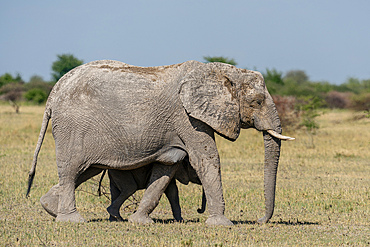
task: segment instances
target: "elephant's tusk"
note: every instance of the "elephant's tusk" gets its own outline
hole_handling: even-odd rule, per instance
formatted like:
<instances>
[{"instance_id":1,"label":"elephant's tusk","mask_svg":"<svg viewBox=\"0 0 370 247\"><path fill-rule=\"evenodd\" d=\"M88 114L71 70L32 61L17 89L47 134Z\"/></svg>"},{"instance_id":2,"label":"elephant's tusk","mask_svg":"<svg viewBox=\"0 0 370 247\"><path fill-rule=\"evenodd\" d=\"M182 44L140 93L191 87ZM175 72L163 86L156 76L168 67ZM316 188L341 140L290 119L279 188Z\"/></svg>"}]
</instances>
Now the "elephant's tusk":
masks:
<instances>
[{"instance_id":1,"label":"elephant's tusk","mask_svg":"<svg viewBox=\"0 0 370 247\"><path fill-rule=\"evenodd\" d=\"M268 133L273 136L279 139L284 140L294 140L296 139L288 136L284 136L272 130L267 130Z\"/></svg>"}]
</instances>

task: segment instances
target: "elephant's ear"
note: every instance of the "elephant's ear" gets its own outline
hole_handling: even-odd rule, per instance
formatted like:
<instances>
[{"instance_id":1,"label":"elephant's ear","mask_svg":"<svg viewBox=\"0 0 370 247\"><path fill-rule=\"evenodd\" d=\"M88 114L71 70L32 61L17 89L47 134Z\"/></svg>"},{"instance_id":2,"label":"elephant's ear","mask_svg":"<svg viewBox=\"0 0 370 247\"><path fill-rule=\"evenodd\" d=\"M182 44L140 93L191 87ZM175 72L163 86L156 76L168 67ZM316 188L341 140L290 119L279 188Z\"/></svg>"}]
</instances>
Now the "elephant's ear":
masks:
<instances>
[{"instance_id":1,"label":"elephant's ear","mask_svg":"<svg viewBox=\"0 0 370 247\"><path fill-rule=\"evenodd\" d=\"M180 98L185 109L190 116L199 120L205 123L211 127L217 132L223 136L231 140L236 140L240 132L240 123L239 104L235 87L232 81L230 81L225 72L225 65L214 63L210 64L203 64L190 72L181 80Z\"/></svg>"}]
</instances>

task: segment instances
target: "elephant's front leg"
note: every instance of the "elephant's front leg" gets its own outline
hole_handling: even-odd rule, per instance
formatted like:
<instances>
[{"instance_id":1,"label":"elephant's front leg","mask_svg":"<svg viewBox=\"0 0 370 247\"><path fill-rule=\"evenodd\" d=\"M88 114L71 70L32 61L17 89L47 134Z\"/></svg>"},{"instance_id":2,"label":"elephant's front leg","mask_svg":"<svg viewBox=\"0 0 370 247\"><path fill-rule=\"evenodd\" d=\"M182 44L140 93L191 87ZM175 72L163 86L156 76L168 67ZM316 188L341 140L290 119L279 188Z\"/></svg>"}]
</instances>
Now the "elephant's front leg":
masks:
<instances>
[{"instance_id":1,"label":"elephant's front leg","mask_svg":"<svg viewBox=\"0 0 370 247\"><path fill-rule=\"evenodd\" d=\"M203 186L206 195L206 199L208 204L209 217L206 222L206 224L211 225L224 225L228 226L234 224L224 216L225 204L223 196L221 179L220 168L220 163L219 158L217 153L213 156L209 156L205 157L204 155L198 153L198 155L189 155L192 166L194 162L194 168L197 172Z\"/></svg>"},{"instance_id":2,"label":"elephant's front leg","mask_svg":"<svg viewBox=\"0 0 370 247\"><path fill-rule=\"evenodd\" d=\"M224 216L225 206L223 195L221 179L220 159L214 137L213 130L208 126L195 119L191 119L193 128L188 128L186 132L181 133L181 139L185 141L189 157L190 164L195 170L203 186L208 205L209 217L205 223L209 225L234 225L231 221Z\"/></svg>"},{"instance_id":3,"label":"elephant's front leg","mask_svg":"<svg viewBox=\"0 0 370 247\"><path fill-rule=\"evenodd\" d=\"M131 222L143 224L153 223L153 220L148 216L155 208L158 204L161 197L174 175L177 169L178 164L170 165L154 164L153 168L149 183L137 210L134 214L129 217L129 221Z\"/></svg>"}]
</instances>

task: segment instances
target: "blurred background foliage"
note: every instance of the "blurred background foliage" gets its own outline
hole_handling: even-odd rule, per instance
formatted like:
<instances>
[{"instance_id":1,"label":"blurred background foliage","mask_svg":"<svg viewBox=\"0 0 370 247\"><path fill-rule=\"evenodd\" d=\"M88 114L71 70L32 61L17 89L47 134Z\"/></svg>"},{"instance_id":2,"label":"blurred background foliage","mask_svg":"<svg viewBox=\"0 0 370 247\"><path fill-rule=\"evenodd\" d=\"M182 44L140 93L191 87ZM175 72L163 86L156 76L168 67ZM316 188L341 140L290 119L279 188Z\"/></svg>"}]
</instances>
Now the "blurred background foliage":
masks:
<instances>
[{"instance_id":1,"label":"blurred background foliage","mask_svg":"<svg viewBox=\"0 0 370 247\"><path fill-rule=\"evenodd\" d=\"M50 92L55 83L66 73L72 69L84 63L83 61L78 59L71 54L63 54L61 55L57 55L57 59L51 66L52 72L51 77L52 75L53 80L49 81L45 81L41 76L36 75L32 76L28 82L26 82L21 78L20 74L13 75L9 73L6 73L0 76L0 100L9 102L14 107L16 112L19 113L19 109L21 104L43 104L45 103Z\"/></svg>"},{"instance_id":2,"label":"blurred background foliage","mask_svg":"<svg viewBox=\"0 0 370 247\"><path fill-rule=\"evenodd\" d=\"M370 117L370 79L361 80L350 76L344 83L338 85L330 83L326 81L311 81L309 77L304 70L292 70L285 72L280 71L274 68L268 68L264 71L260 71L264 77L266 85L275 102L284 130L294 130L303 127L312 132L319 127L314 119L321 114L323 109L349 109L363 112L365 117ZM70 54L57 55L57 59L51 65L52 74L52 81L45 81L41 76L35 75L31 77L29 81L24 81L20 74L14 74L6 73L0 76L0 100L10 103L18 114L21 104L44 104L54 84L66 73L70 70L82 64L83 61ZM202 61L206 63L213 62L220 62L237 66L237 62L232 58L220 56L204 56ZM255 68L252 70L259 70Z\"/></svg>"}]
</instances>

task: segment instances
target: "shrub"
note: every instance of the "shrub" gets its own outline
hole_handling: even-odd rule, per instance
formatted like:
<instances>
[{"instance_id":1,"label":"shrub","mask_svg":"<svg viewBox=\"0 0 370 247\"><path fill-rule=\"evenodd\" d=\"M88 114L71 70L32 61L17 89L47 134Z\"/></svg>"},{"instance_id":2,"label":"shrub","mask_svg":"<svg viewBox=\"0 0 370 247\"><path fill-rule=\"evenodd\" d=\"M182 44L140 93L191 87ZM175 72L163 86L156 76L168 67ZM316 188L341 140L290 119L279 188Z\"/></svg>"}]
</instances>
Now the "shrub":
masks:
<instances>
[{"instance_id":1,"label":"shrub","mask_svg":"<svg viewBox=\"0 0 370 247\"><path fill-rule=\"evenodd\" d=\"M286 130L290 130L295 129L299 127L301 113L297 109L297 105L296 107L297 102L296 98L293 96L288 96L272 95L273 99L276 106L281 123L282 127Z\"/></svg>"},{"instance_id":2,"label":"shrub","mask_svg":"<svg viewBox=\"0 0 370 247\"><path fill-rule=\"evenodd\" d=\"M323 104L322 100L318 97L307 96L305 97L300 97L297 103L297 109L301 112L301 116L302 120L300 125L306 127L306 128L309 132L314 133L316 129L320 128L319 127L318 122L317 124L316 118L322 114L317 110L324 105Z\"/></svg>"},{"instance_id":3,"label":"shrub","mask_svg":"<svg viewBox=\"0 0 370 247\"><path fill-rule=\"evenodd\" d=\"M32 89L39 89L43 90L46 94L49 94L53 86L51 83L44 82L40 81L32 81L34 82L25 83L24 86L25 91L28 91Z\"/></svg>"},{"instance_id":4,"label":"shrub","mask_svg":"<svg viewBox=\"0 0 370 247\"><path fill-rule=\"evenodd\" d=\"M14 83L9 83L5 85L3 85L0 89L0 100L2 100L9 101L9 102L14 108L17 114L18 112L19 114L19 109L20 107L19 102L22 98L23 88L23 84L21 83L16 83L12 82Z\"/></svg>"},{"instance_id":5,"label":"shrub","mask_svg":"<svg viewBox=\"0 0 370 247\"><path fill-rule=\"evenodd\" d=\"M351 108L358 111L369 111L370 109L370 93L362 93L364 94L357 95L353 95L351 99Z\"/></svg>"},{"instance_id":6,"label":"shrub","mask_svg":"<svg viewBox=\"0 0 370 247\"><path fill-rule=\"evenodd\" d=\"M5 85L11 83L16 83L23 84L24 82L19 74L17 74L14 78L10 73L6 73L0 76L0 88Z\"/></svg>"},{"instance_id":7,"label":"shrub","mask_svg":"<svg viewBox=\"0 0 370 247\"><path fill-rule=\"evenodd\" d=\"M26 100L31 101L38 104L44 103L47 99L48 96L42 89L36 88L32 89L30 89L30 90L26 92L24 96Z\"/></svg>"},{"instance_id":8,"label":"shrub","mask_svg":"<svg viewBox=\"0 0 370 247\"><path fill-rule=\"evenodd\" d=\"M330 91L325 97L326 106L332 109L337 108L341 109L348 108L350 105L351 101L350 96L351 98L351 93L347 93L335 91Z\"/></svg>"}]
</instances>

